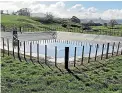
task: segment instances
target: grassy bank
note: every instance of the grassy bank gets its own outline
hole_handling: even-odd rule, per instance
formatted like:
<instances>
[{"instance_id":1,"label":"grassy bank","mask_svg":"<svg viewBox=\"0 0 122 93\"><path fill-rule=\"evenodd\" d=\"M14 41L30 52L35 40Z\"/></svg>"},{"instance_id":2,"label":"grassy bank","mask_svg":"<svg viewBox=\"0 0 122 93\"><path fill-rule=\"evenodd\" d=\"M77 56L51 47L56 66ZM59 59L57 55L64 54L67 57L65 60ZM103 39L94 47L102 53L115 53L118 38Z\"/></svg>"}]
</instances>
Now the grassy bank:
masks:
<instances>
[{"instance_id":1,"label":"grassy bank","mask_svg":"<svg viewBox=\"0 0 122 93\"><path fill-rule=\"evenodd\" d=\"M49 30L47 31L52 30L57 30L61 31L62 30L67 30L65 28L60 25L62 24L51 23L53 24L42 24L41 22L33 20L33 18L25 16L14 15L10 15L2 14L1 17L1 21L2 25L3 25L7 28L12 28L13 26L20 27L25 27L21 29L24 31L45 31Z\"/></svg>"},{"instance_id":2,"label":"grassy bank","mask_svg":"<svg viewBox=\"0 0 122 93\"><path fill-rule=\"evenodd\" d=\"M83 66L79 66L76 68L71 68L70 71L67 71L62 68L59 68L62 70L60 70L53 66L51 66L51 70L48 66L44 65L43 66L43 67L37 64L33 65L31 62L27 63L24 61L21 62L17 60L19 59L14 59L11 57L6 56L3 58L2 56L1 61L1 72L2 78L1 76L2 86L1 84L2 89L2 93L122 93L122 56L120 56L97 62L93 62L85 65Z\"/></svg>"}]
</instances>

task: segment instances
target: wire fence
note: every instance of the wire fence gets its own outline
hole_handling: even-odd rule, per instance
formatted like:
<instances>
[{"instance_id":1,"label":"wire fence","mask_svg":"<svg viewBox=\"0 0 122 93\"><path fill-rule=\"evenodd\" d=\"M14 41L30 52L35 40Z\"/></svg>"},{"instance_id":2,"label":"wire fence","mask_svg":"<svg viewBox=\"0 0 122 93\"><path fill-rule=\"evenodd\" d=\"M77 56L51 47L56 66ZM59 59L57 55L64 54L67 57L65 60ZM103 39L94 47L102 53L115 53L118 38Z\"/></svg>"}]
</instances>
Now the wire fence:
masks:
<instances>
[{"instance_id":1,"label":"wire fence","mask_svg":"<svg viewBox=\"0 0 122 93\"><path fill-rule=\"evenodd\" d=\"M2 36L1 41L1 48L2 56L4 57L6 53L8 56L11 55L15 58L17 58L21 61L24 60L28 62L30 62L30 60L33 64L38 63L41 65L42 64L51 65L53 64L54 66L61 65L63 64L66 69L67 69L71 66L77 67L75 66L80 65L81 65L92 62L100 60L107 59L114 56L122 55L122 43L120 42L116 42L104 44L95 44L94 48L92 44L87 44L87 46L82 42L78 41L74 42L75 41L66 40L52 39L48 40L32 41L23 41L17 40L16 45L16 46L13 45L13 41L12 39L4 38ZM65 45L69 44L73 46L73 44L78 46L73 47L73 48L69 46L65 46L65 47L60 46L60 48L56 45L57 46L50 46L50 44L54 44L57 43L64 43ZM65 52L60 52L62 56L60 58L59 53L59 49L62 49ZM76 55L79 53L80 53L80 56ZM53 57L50 56L50 52L52 56L53 54ZM50 48L51 50L48 49ZM42 46L43 44L43 48ZM80 51L79 49L80 47ZM74 56L71 56L72 55Z\"/></svg>"},{"instance_id":2,"label":"wire fence","mask_svg":"<svg viewBox=\"0 0 122 93\"><path fill-rule=\"evenodd\" d=\"M17 31L22 33L23 32L32 32L47 31L58 31L73 32L84 33L88 34L92 34L105 35L114 36L118 36L122 37L122 29L96 29L86 30L88 29L84 30L80 27L64 28L66 27L58 26L50 25L48 26L41 26L37 28L33 27L29 27L25 26L17 27L16 28ZM11 25L10 27L2 26L1 29L2 27L1 31L5 32L9 32L12 31L13 27Z\"/></svg>"}]
</instances>

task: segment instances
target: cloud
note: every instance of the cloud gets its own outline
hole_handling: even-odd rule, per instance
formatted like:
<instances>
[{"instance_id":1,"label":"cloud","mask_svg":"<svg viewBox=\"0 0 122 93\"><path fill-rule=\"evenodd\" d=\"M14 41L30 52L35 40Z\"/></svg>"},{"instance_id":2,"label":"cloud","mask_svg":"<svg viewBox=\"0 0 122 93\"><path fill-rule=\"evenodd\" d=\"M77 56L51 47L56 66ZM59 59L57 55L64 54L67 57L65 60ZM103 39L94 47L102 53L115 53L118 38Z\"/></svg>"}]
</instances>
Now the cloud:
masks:
<instances>
[{"instance_id":1,"label":"cloud","mask_svg":"<svg viewBox=\"0 0 122 93\"><path fill-rule=\"evenodd\" d=\"M12 1L6 2L8 1L1 2L0 0L0 9L3 10L9 10L9 12L16 11L20 9L21 8L30 8L32 11L32 13L41 13L52 12L53 15L57 17L61 17L64 18L62 17L68 18L74 16L76 16L82 19L85 18L100 18L100 17L104 19L122 19L122 9L109 9L102 12L98 9L94 7L84 8L86 7L81 4L76 4L68 8L67 9L67 4L66 6L65 2L58 2L50 4L46 4L39 1L34 1L30 0L32 1Z\"/></svg>"},{"instance_id":2,"label":"cloud","mask_svg":"<svg viewBox=\"0 0 122 93\"><path fill-rule=\"evenodd\" d=\"M95 7L91 7L87 9L88 12L93 13L97 12L97 9Z\"/></svg>"},{"instance_id":3,"label":"cloud","mask_svg":"<svg viewBox=\"0 0 122 93\"><path fill-rule=\"evenodd\" d=\"M74 9L81 8L83 6L81 4L77 4L75 5L70 9Z\"/></svg>"},{"instance_id":4,"label":"cloud","mask_svg":"<svg viewBox=\"0 0 122 93\"><path fill-rule=\"evenodd\" d=\"M73 6L70 8L66 10L70 11L79 11L84 10L84 8L81 4L77 4Z\"/></svg>"},{"instance_id":5,"label":"cloud","mask_svg":"<svg viewBox=\"0 0 122 93\"><path fill-rule=\"evenodd\" d=\"M13 2L6 2L8 1L1 2L0 0L0 9L3 10L7 10L11 11L15 10L15 11L19 9L16 5L13 5Z\"/></svg>"},{"instance_id":6,"label":"cloud","mask_svg":"<svg viewBox=\"0 0 122 93\"><path fill-rule=\"evenodd\" d=\"M111 9L107 10L102 13L102 17L104 18L113 19L122 19L122 9L118 10L120 9Z\"/></svg>"}]
</instances>

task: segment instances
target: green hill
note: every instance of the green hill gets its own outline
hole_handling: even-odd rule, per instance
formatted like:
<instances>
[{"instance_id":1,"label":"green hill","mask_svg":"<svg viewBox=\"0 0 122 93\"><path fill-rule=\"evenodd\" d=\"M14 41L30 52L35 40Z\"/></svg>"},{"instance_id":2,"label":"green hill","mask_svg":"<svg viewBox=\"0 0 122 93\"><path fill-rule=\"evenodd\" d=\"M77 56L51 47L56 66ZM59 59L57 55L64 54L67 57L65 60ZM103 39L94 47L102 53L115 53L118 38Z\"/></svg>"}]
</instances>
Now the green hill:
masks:
<instances>
[{"instance_id":1,"label":"green hill","mask_svg":"<svg viewBox=\"0 0 122 93\"><path fill-rule=\"evenodd\" d=\"M28 31L28 29L29 28L34 28L33 31L51 31L49 30L54 31L72 31L76 32L80 31L80 29L75 27L66 27L68 28L62 27L62 26L60 22L59 23L53 22L48 24L44 24L40 22L39 23L39 19L38 22L35 18L24 16L14 15L10 15L2 14L1 17L1 24L5 26L6 27L10 28L14 26L18 27L22 26L20 27L26 27L27 29L23 30L26 31ZM55 19L55 21L60 21L57 19Z\"/></svg>"},{"instance_id":2,"label":"green hill","mask_svg":"<svg viewBox=\"0 0 122 93\"><path fill-rule=\"evenodd\" d=\"M37 21L32 20L31 18L26 16L12 15L8 15L2 14L1 17L1 21L2 25L9 26L13 26L14 25L18 27L21 26L25 26L26 25L32 27L38 27L41 23Z\"/></svg>"}]
</instances>

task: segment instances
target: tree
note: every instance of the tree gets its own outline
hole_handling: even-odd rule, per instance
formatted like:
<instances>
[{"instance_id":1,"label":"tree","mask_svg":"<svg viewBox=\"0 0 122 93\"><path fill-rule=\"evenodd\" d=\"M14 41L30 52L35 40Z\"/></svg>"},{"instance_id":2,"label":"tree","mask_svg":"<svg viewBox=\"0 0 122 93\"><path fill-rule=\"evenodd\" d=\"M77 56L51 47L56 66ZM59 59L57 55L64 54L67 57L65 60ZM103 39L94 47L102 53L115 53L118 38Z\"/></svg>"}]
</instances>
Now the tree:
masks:
<instances>
[{"instance_id":1,"label":"tree","mask_svg":"<svg viewBox=\"0 0 122 93\"><path fill-rule=\"evenodd\" d=\"M47 11L45 19L47 22L48 23L52 23L54 18L54 17L50 12L48 13Z\"/></svg>"},{"instance_id":2,"label":"tree","mask_svg":"<svg viewBox=\"0 0 122 93\"><path fill-rule=\"evenodd\" d=\"M0 10L1 14L4 14L4 10Z\"/></svg>"},{"instance_id":3,"label":"tree","mask_svg":"<svg viewBox=\"0 0 122 93\"><path fill-rule=\"evenodd\" d=\"M94 24L94 22L95 21L91 20L87 23L92 24Z\"/></svg>"},{"instance_id":4,"label":"tree","mask_svg":"<svg viewBox=\"0 0 122 93\"><path fill-rule=\"evenodd\" d=\"M107 27L107 23L104 23L104 27Z\"/></svg>"},{"instance_id":5,"label":"tree","mask_svg":"<svg viewBox=\"0 0 122 93\"><path fill-rule=\"evenodd\" d=\"M7 9L6 12L7 16L9 14Z\"/></svg>"},{"instance_id":6,"label":"tree","mask_svg":"<svg viewBox=\"0 0 122 93\"><path fill-rule=\"evenodd\" d=\"M12 15L16 15L16 14L13 10Z\"/></svg>"},{"instance_id":7,"label":"tree","mask_svg":"<svg viewBox=\"0 0 122 93\"><path fill-rule=\"evenodd\" d=\"M91 30L91 27L86 23L82 23L82 31L85 30Z\"/></svg>"},{"instance_id":8,"label":"tree","mask_svg":"<svg viewBox=\"0 0 122 93\"><path fill-rule=\"evenodd\" d=\"M71 21L76 23L80 23L80 18L79 20L76 16L72 16Z\"/></svg>"},{"instance_id":9,"label":"tree","mask_svg":"<svg viewBox=\"0 0 122 93\"><path fill-rule=\"evenodd\" d=\"M95 26L95 24L93 20L91 20L86 24L90 26Z\"/></svg>"},{"instance_id":10,"label":"tree","mask_svg":"<svg viewBox=\"0 0 122 93\"><path fill-rule=\"evenodd\" d=\"M110 20L110 22L109 23L112 28L112 30L114 26L118 24L116 21L117 20Z\"/></svg>"},{"instance_id":11,"label":"tree","mask_svg":"<svg viewBox=\"0 0 122 93\"><path fill-rule=\"evenodd\" d=\"M17 11L18 15L29 16L30 16L30 9L28 8L23 8Z\"/></svg>"}]
</instances>

